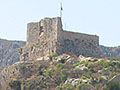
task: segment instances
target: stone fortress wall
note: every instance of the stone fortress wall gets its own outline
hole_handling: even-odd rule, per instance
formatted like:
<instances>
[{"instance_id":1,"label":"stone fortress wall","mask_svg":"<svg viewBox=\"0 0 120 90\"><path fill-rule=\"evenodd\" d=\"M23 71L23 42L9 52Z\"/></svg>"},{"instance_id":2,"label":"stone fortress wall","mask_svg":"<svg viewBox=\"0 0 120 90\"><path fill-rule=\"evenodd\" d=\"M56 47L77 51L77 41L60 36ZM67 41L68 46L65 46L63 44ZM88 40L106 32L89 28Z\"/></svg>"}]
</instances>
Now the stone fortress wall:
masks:
<instances>
[{"instance_id":1,"label":"stone fortress wall","mask_svg":"<svg viewBox=\"0 0 120 90\"><path fill-rule=\"evenodd\" d=\"M59 38L58 36L58 43L59 41L61 47L60 49L62 50L57 52L61 52L70 53L74 54L79 55L81 54L87 56L96 56L98 57L100 52L98 51L100 51L99 48L99 37L95 35L90 35L79 33L72 32L66 31L62 31L61 35L60 36Z\"/></svg>"},{"instance_id":2,"label":"stone fortress wall","mask_svg":"<svg viewBox=\"0 0 120 90\"><path fill-rule=\"evenodd\" d=\"M66 53L78 55L82 54L83 55L88 56L100 57L101 53L100 49L99 48L99 37L95 35L91 35L79 33L72 32L66 31L63 30L62 25L61 18L59 17L55 18L45 18L40 21L41 22L33 23L29 23L27 27L27 41L26 46L25 46L19 50L21 55L21 60L33 60L40 57L45 56L49 56L55 53L61 54Z\"/></svg>"}]
</instances>

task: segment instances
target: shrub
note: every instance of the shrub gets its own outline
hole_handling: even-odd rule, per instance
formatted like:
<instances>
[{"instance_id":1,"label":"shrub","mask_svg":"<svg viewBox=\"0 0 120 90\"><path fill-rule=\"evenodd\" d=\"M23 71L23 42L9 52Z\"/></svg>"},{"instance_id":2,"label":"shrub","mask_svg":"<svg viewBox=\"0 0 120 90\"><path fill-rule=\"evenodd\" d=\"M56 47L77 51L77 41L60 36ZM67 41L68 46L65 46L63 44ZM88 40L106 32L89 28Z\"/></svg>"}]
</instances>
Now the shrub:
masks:
<instances>
[{"instance_id":1,"label":"shrub","mask_svg":"<svg viewBox=\"0 0 120 90\"><path fill-rule=\"evenodd\" d=\"M16 90L21 90L21 82L17 80L14 80L10 81L9 85L11 89Z\"/></svg>"},{"instance_id":2,"label":"shrub","mask_svg":"<svg viewBox=\"0 0 120 90\"><path fill-rule=\"evenodd\" d=\"M93 73L89 71L87 74L88 77L91 77Z\"/></svg>"},{"instance_id":3,"label":"shrub","mask_svg":"<svg viewBox=\"0 0 120 90\"><path fill-rule=\"evenodd\" d=\"M54 73L55 69L53 68L50 69L45 71L44 75L47 76L54 77Z\"/></svg>"},{"instance_id":4,"label":"shrub","mask_svg":"<svg viewBox=\"0 0 120 90\"><path fill-rule=\"evenodd\" d=\"M25 90L25 83L24 79L21 83L21 86L22 90Z\"/></svg>"},{"instance_id":5,"label":"shrub","mask_svg":"<svg viewBox=\"0 0 120 90\"><path fill-rule=\"evenodd\" d=\"M96 89L97 90L102 90L100 89L104 86L100 83L95 85Z\"/></svg>"},{"instance_id":6,"label":"shrub","mask_svg":"<svg viewBox=\"0 0 120 90\"><path fill-rule=\"evenodd\" d=\"M119 59L115 58L108 58L112 61L117 61Z\"/></svg>"},{"instance_id":7,"label":"shrub","mask_svg":"<svg viewBox=\"0 0 120 90\"><path fill-rule=\"evenodd\" d=\"M63 90L63 88L60 84L60 86L57 86L57 90Z\"/></svg>"},{"instance_id":8,"label":"shrub","mask_svg":"<svg viewBox=\"0 0 120 90\"><path fill-rule=\"evenodd\" d=\"M84 68L83 71L88 72L88 68Z\"/></svg>"},{"instance_id":9,"label":"shrub","mask_svg":"<svg viewBox=\"0 0 120 90\"><path fill-rule=\"evenodd\" d=\"M79 62L75 64L73 64L73 66L77 66L84 63L85 62Z\"/></svg>"},{"instance_id":10,"label":"shrub","mask_svg":"<svg viewBox=\"0 0 120 90\"><path fill-rule=\"evenodd\" d=\"M64 84L63 89L64 90L75 90L75 87L70 84Z\"/></svg>"},{"instance_id":11,"label":"shrub","mask_svg":"<svg viewBox=\"0 0 120 90\"><path fill-rule=\"evenodd\" d=\"M58 55L59 54L55 53L50 56L51 57L57 57Z\"/></svg>"},{"instance_id":12,"label":"shrub","mask_svg":"<svg viewBox=\"0 0 120 90\"><path fill-rule=\"evenodd\" d=\"M64 64L60 63L58 64L57 64L56 68L60 70L64 68Z\"/></svg>"},{"instance_id":13,"label":"shrub","mask_svg":"<svg viewBox=\"0 0 120 90\"><path fill-rule=\"evenodd\" d=\"M55 53L50 56L49 57L49 58L52 62L53 58L53 57L57 57L58 55L59 54Z\"/></svg>"},{"instance_id":14,"label":"shrub","mask_svg":"<svg viewBox=\"0 0 120 90\"><path fill-rule=\"evenodd\" d=\"M59 78L55 78L55 80L54 80L57 85L60 85L61 81L62 83L61 78L57 77Z\"/></svg>"},{"instance_id":15,"label":"shrub","mask_svg":"<svg viewBox=\"0 0 120 90\"><path fill-rule=\"evenodd\" d=\"M114 77L116 74L115 72L112 72L109 76L110 79Z\"/></svg>"},{"instance_id":16,"label":"shrub","mask_svg":"<svg viewBox=\"0 0 120 90\"><path fill-rule=\"evenodd\" d=\"M112 66L112 62L98 62L98 64L104 66L105 67Z\"/></svg>"},{"instance_id":17,"label":"shrub","mask_svg":"<svg viewBox=\"0 0 120 90\"><path fill-rule=\"evenodd\" d=\"M82 75L81 79L82 78L83 79L87 79L88 77L86 75Z\"/></svg>"},{"instance_id":18,"label":"shrub","mask_svg":"<svg viewBox=\"0 0 120 90\"><path fill-rule=\"evenodd\" d=\"M78 85L78 89L81 90L88 90L90 85L85 83L81 83L83 84Z\"/></svg>"},{"instance_id":19,"label":"shrub","mask_svg":"<svg viewBox=\"0 0 120 90\"><path fill-rule=\"evenodd\" d=\"M40 70L38 73L38 75L43 75L43 70Z\"/></svg>"},{"instance_id":20,"label":"shrub","mask_svg":"<svg viewBox=\"0 0 120 90\"><path fill-rule=\"evenodd\" d=\"M113 80L113 81L108 82L107 84L107 88L103 89L106 90L120 90L120 82L118 81Z\"/></svg>"},{"instance_id":21,"label":"shrub","mask_svg":"<svg viewBox=\"0 0 120 90\"><path fill-rule=\"evenodd\" d=\"M65 89L67 90L74 90L75 87L74 86L70 86Z\"/></svg>"},{"instance_id":22,"label":"shrub","mask_svg":"<svg viewBox=\"0 0 120 90\"><path fill-rule=\"evenodd\" d=\"M92 62L87 62L86 61L85 66L89 67L87 68L93 67L94 63Z\"/></svg>"},{"instance_id":23,"label":"shrub","mask_svg":"<svg viewBox=\"0 0 120 90\"><path fill-rule=\"evenodd\" d=\"M119 70L120 66L120 62L117 62L116 68L118 68Z\"/></svg>"},{"instance_id":24,"label":"shrub","mask_svg":"<svg viewBox=\"0 0 120 90\"><path fill-rule=\"evenodd\" d=\"M33 90L35 87L33 83L31 82L27 82L26 81L25 86L23 90Z\"/></svg>"},{"instance_id":25,"label":"shrub","mask_svg":"<svg viewBox=\"0 0 120 90\"><path fill-rule=\"evenodd\" d=\"M67 75L62 75L61 78L64 82L67 78Z\"/></svg>"},{"instance_id":26,"label":"shrub","mask_svg":"<svg viewBox=\"0 0 120 90\"><path fill-rule=\"evenodd\" d=\"M96 58L94 58L94 62L97 61L99 60Z\"/></svg>"},{"instance_id":27,"label":"shrub","mask_svg":"<svg viewBox=\"0 0 120 90\"><path fill-rule=\"evenodd\" d=\"M101 77L100 78L100 82L106 81L105 80L105 78Z\"/></svg>"}]
</instances>

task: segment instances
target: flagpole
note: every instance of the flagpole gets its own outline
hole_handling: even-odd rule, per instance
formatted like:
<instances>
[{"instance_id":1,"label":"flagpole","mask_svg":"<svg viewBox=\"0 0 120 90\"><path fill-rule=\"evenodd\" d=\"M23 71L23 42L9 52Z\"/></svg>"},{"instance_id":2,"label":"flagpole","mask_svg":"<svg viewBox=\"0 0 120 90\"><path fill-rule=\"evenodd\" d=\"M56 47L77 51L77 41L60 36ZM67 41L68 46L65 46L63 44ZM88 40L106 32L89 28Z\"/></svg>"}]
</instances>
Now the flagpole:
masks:
<instances>
[{"instance_id":1,"label":"flagpole","mask_svg":"<svg viewBox=\"0 0 120 90\"><path fill-rule=\"evenodd\" d=\"M62 3L61 1L60 8L60 16L62 22L62 14L63 8L62 7Z\"/></svg>"},{"instance_id":2,"label":"flagpole","mask_svg":"<svg viewBox=\"0 0 120 90\"><path fill-rule=\"evenodd\" d=\"M62 13L63 7L62 9L62 4L61 2L60 9L60 16L62 20Z\"/></svg>"}]
</instances>

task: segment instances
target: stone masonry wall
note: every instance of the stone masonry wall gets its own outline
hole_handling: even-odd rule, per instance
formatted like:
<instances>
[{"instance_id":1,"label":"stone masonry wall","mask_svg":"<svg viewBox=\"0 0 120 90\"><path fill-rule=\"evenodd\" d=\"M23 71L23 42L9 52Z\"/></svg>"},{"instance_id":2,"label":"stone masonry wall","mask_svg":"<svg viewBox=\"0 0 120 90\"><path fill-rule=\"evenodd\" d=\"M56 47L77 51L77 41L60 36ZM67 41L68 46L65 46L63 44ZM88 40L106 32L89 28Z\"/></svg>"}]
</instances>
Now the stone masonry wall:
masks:
<instances>
[{"instance_id":1,"label":"stone masonry wall","mask_svg":"<svg viewBox=\"0 0 120 90\"><path fill-rule=\"evenodd\" d=\"M43 56L49 56L55 53L61 54L65 53L69 53L77 55L83 54L81 55L89 56L87 55L92 56L99 57L101 54L99 47L99 37L95 35L90 35L86 34L78 33L73 32L65 31L62 29L62 25L61 18L59 17L55 18L47 18L43 19L39 22L35 23L30 23L28 24L27 33L27 42L25 47L24 47L19 50L21 55L21 60L33 60Z\"/></svg>"},{"instance_id":2,"label":"stone masonry wall","mask_svg":"<svg viewBox=\"0 0 120 90\"><path fill-rule=\"evenodd\" d=\"M59 54L60 53L69 53L79 55L81 54L87 56L93 56L100 57L101 54L99 46L99 37L95 35L90 35L79 33L72 32L66 31L61 31L61 35L58 36L58 41L59 43L57 49Z\"/></svg>"}]
</instances>

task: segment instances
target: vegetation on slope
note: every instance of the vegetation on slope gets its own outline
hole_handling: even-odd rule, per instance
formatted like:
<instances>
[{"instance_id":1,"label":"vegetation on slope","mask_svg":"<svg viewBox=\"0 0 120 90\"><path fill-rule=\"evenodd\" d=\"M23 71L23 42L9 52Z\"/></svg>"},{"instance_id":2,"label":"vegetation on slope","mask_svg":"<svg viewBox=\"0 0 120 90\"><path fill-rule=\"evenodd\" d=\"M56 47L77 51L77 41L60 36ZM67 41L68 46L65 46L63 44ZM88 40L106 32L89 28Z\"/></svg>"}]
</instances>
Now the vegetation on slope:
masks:
<instances>
[{"instance_id":1,"label":"vegetation on slope","mask_svg":"<svg viewBox=\"0 0 120 90\"><path fill-rule=\"evenodd\" d=\"M117 80L120 80L120 75L119 77L120 71L120 61L117 59L101 59L90 57L86 57L80 56L78 57L65 54L64 54L60 56L54 55L50 56L50 58L48 57L44 57L44 59L38 59L34 61L24 62L19 62L5 69L1 72L1 79L0 77L1 85L1 90L3 89L4 90L118 90L120 89L119 85L120 85Z\"/></svg>"}]
</instances>

